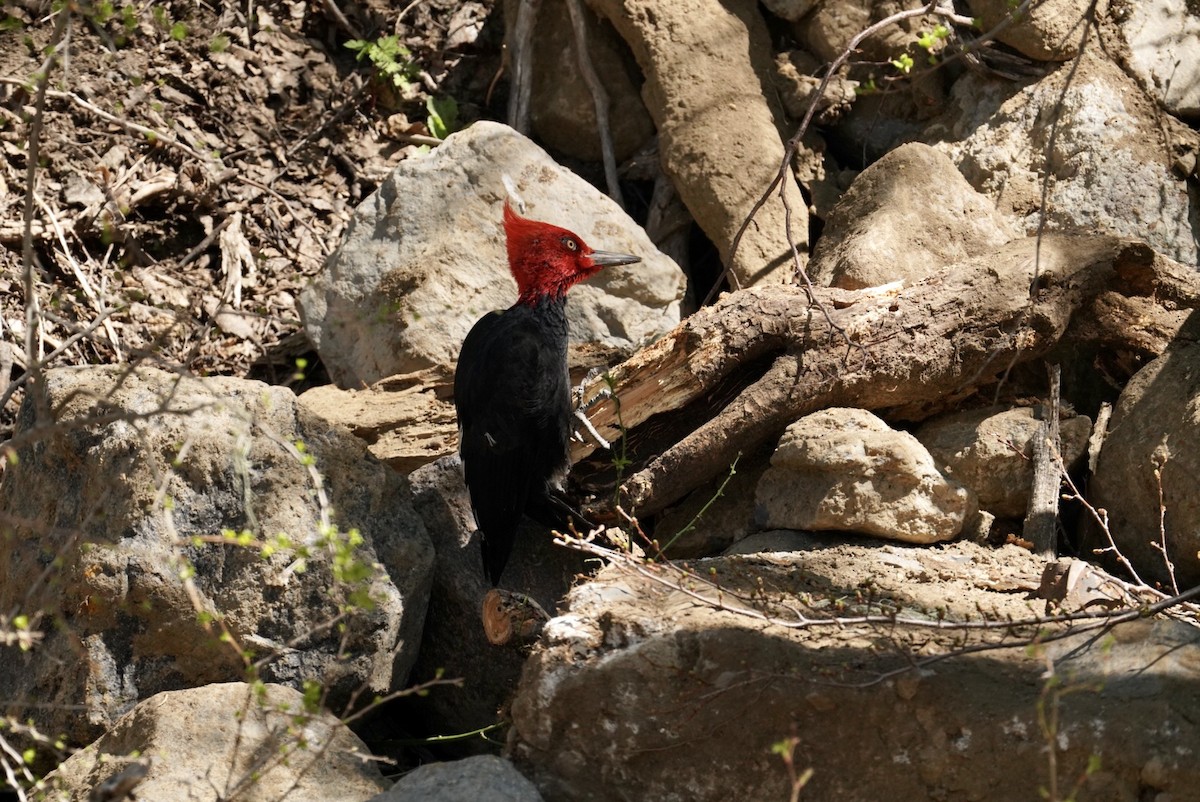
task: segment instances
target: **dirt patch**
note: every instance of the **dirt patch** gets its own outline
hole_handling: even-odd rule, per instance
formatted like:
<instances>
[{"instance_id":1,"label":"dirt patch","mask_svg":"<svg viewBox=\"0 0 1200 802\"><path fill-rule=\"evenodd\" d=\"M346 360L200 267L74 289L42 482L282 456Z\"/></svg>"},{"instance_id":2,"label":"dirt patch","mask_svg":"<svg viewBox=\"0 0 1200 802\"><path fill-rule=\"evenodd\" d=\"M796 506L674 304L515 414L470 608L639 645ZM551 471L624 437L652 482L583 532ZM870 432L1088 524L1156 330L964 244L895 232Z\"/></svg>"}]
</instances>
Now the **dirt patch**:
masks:
<instances>
[{"instance_id":1,"label":"dirt patch","mask_svg":"<svg viewBox=\"0 0 1200 802\"><path fill-rule=\"evenodd\" d=\"M197 374L249 376L287 384L299 383L294 361L310 349L299 330L296 296L338 242L354 206L371 193L394 166L422 146L412 140L426 134L427 101L455 99L458 126L484 115L487 91L499 68L501 27L491 1L429 0L405 11L358 6L271 3L254 6L253 20L236 8L169 1L149 8L99 6L91 15L63 19L38 139L37 203L32 237L38 302L45 315L36 333L43 355L62 348L53 365L148 359ZM0 308L13 366L24 368L25 312L21 261L26 174L36 102L33 84L61 17L45 18L16 6L6 6L0 41ZM369 56L361 59L345 43L356 40L389 46L393 60L404 64L402 87L380 79ZM21 395L18 391L3 410L0 422L8 428ZM77 337L91 326L96 336Z\"/></svg>"}]
</instances>

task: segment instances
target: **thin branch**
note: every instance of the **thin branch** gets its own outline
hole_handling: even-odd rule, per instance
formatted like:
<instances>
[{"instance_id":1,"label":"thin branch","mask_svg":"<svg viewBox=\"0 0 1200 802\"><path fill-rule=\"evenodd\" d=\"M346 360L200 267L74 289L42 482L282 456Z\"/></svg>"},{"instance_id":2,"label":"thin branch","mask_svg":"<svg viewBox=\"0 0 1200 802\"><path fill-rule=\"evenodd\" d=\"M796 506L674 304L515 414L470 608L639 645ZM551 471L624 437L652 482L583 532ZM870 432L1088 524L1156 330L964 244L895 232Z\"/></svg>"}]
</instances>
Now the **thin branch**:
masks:
<instances>
[{"instance_id":1,"label":"thin branch","mask_svg":"<svg viewBox=\"0 0 1200 802\"><path fill-rule=\"evenodd\" d=\"M112 114L91 103L74 92L44 89L44 83L40 83L39 93L43 91L45 95L53 99L68 100L80 106L101 119L130 131L141 134L152 143L160 143L178 150L204 164L219 164L220 160L216 157L200 153L185 143L170 135ZM25 81L0 75L0 83L22 86L28 86Z\"/></svg>"},{"instance_id":2,"label":"thin branch","mask_svg":"<svg viewBox=\"0 0 1200 802\"><path fill-rule=\"evenodd\" d=\"M527 134L529 130L530 102L532 75L532 49L533 30L541 0L518 0L516 20L513 26L513 35L508 44L511 53L512 77L507 117L509 126L523 134Z\"/></svg>"},{"instance_id":3,"label":"thin branch","mask_svg":"<svg viewBox=\"0 0 1200 802\"><path fill-rule=\"evenodd\" d=\"M625 208L619 182L609 117L610 99L591 61L588 45L586 20L579 0L567 0L567 5L574 33L580 73L592 96L595 108L597 129L600 138L603 163L609 195L620 207Z\"/></svg>"}]
</instances>

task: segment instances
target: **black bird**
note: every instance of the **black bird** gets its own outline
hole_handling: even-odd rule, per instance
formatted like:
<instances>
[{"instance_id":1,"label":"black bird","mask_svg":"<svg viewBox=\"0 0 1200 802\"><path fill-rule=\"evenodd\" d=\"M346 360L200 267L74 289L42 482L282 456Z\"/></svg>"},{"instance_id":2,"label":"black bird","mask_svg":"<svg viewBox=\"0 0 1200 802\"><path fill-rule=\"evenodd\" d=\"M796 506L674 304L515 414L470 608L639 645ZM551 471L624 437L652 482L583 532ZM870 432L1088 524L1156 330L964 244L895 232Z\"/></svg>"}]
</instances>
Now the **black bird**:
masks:
<instances>
[{"instance_id":1,"label":"black bird","mask_svg":"<svg viewBox=\"0 0 1200 802\"><path fill-rule=\"evenodd\" d=\"M474 325L463 342L456 370L454 392L465 478L481 540L484 568L493 586L497 585L507 562L523 514L557 504L552 493L569 468L569 443L574 415L567 364L568 329L565 306L568 289L607 266L639 263L640 257L593 250L576 235L560 227L519 217L506 201L503 215L509 265L519 291L517 302L507 310L489 312Z\"/></svg>"}]
</instances>

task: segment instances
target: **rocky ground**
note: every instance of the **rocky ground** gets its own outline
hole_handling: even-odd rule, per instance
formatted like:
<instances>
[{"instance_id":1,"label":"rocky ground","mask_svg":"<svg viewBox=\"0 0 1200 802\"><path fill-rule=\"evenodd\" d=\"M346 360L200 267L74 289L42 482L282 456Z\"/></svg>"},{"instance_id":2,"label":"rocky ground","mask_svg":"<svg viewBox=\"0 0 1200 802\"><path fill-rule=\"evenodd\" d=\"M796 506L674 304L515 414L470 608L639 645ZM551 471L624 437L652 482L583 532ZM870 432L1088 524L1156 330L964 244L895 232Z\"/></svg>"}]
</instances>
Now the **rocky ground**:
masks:
<instances>
[{"instance_id":1,"label":"rocky ground","mask_svg":"<svg viewBox=\"0 0 1200 802\"><path fill-rule=\"evenodd\" d=\"M328 799L525 799L1183 799L1196 784L1200 510L1195 503L1200 225L1200 16L1184 2L1028 2L973 0L936 7L851 0L543 3L529 28L530 2L425 0L409 4L5 5L0 30L0 370L11 380L0 403L6 468L0 488L0 765L16 799L52 768L53 798ZM478 315L512 298L497 221L506 195L600 248L641 254L642 265L611 270L573 292L571 365L578 379L598 367L617 396L588 410L612 450L577 444L570 492L601 528L590 534L523 529L496 608L484 579L455 452L451 378L459 341ZM480 612L535 625L491 644Z\"/></svg>"}]
</instances>

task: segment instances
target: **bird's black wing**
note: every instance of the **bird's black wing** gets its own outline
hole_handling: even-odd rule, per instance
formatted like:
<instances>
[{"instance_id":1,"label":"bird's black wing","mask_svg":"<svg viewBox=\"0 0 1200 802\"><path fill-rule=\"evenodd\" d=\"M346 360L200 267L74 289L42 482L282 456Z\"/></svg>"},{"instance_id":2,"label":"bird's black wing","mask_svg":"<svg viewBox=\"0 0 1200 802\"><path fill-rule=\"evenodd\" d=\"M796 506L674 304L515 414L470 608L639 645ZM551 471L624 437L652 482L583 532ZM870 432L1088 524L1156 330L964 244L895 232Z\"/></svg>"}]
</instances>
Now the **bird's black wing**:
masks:
<instances>
[{"instance_id":1,"label":"bird's black wing","mask_svg":"<svg viewBox=\"0 0 1200 802\"><path fill-rule=\"evenodd\" d=\"M485 568L493 585L497 583L513 546L516 531L530 499L544 494L547 482L565 467L569 427L569 393L565 362L565 326L560 337L556 327L548 328L538 314L520 305L506 311L490 313L477 322L463 342L455 377L455 396L460 432L460 448L466 481L482 543Z\"/></svg>"}]
</instances>

